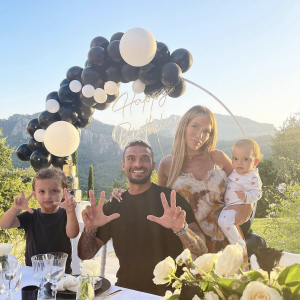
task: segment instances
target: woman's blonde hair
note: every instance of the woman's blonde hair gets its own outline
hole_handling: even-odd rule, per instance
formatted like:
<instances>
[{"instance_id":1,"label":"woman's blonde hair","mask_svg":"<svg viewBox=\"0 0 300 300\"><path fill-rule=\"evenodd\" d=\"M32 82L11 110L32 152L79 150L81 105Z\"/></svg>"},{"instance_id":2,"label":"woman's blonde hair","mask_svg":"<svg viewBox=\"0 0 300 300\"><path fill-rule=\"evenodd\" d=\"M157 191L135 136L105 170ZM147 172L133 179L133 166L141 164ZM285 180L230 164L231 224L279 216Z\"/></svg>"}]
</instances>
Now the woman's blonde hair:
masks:
<instances>
[{"instance_id":1,"label":"woman's blonde hair","mask_svg":"<svg viewBox=\"0 0 300 300\"><path fill-rule=\"evenodd\" d=\"M255 141L251 139L242 139L238 141L233 145L232 149L236 147L245 147L251 149L252 149L253 153L253 158L261 160L263 156L264 155L260 152L260 148L256 141Z\"/></svg>"},{"instance_id":2,"label":"woman's blonde hair","mask_svg":"<svg viewBox=\"0 0 300 300\"><path fill-rule=\"evenodd\" d=\"M176 132L172 148L172 159L170 172L168 177L167 186L171 188L178 177L182 167L184 159L185 154L186 142L186 131L187 127L191 120L200 115L205 115L209 117L212 126L209 138L200 148L201 152L210 152L214 150L216 146L217 134L217 126L216 119L213 113L207 108L203 106L198 105L191 108L184 114L179 123Z\"/></svg>"}]
</instances>

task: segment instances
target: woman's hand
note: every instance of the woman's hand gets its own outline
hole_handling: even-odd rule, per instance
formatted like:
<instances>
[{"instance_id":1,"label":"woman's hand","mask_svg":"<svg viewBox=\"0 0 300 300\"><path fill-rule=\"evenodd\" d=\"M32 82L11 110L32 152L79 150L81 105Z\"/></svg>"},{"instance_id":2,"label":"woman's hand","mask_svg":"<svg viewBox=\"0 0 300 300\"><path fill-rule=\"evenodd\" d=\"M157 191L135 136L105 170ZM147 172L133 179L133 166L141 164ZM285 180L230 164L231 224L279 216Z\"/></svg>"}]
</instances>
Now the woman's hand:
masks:
<instances>
[{"instance_id":1,"label":"woman's hand","mask_svg":"<svg viewBox=\"0 0 300 300\"><path fill-rule=\"evenodd\" d=\"M122 201L120 200L124 200L122 198L122 194L127 190L114 188L112 192L112 196L110 197L109 202L111 202L113 198L114 198L120 202Z\"/></svg>"},{"instance_id":2,"label":"woman's hand","mask_svg":"<svg viewBox=\"0 0 300 300\"><path fill-rule=\"evenodd\" d=\"M246 222L249 218L253 210L252 204L239 204L235 205L231 205L224 208L224 210L229 210L234 209L236 212L235 221L235 225L240 225Z\"/></svg>"}]
</instances>

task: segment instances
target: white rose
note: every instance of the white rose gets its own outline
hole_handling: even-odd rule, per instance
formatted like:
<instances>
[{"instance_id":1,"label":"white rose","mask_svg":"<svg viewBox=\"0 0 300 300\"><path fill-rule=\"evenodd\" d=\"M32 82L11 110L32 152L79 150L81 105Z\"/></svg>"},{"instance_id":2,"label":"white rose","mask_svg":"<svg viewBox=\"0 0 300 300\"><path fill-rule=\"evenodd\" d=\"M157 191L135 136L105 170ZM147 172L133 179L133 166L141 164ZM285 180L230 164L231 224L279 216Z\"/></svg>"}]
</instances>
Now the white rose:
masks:
<instances>
[{"instance_id":1,"label":"white rose","mask_svg":"<svg viewBox=\"0 0 300 300\"><path fill-rule=\"evenodd\" d=\"M6 255L10 253L12 249L12 245L6 244L0 244L0 256L2 256Z\"/></svg>"},{"instance_id":2,"label":"white rose","mask_svg":"<svg viewBox=\"0 0 300 300\"><path fill-rule=\"evenodd\" d=\"M282 300L282 298L278 291L263 284L263 283L256 281L254 281L249 283L243 292L243 294L241 298L241 300Z\"/></svg>"},{"instance_id":3,"label":"white rose","mask_svg":"<svg viewBox=\"0 0 300 300\"><path fill-rule=\"evenodd\" d=\"M225 275L234 275L239 269L240 268L243 261L243 248L238 244L234 245L230 245L226 246L226 247L219 257L215 269L216 274L220 276Z\"/></svg>"},{"instance_id":4,"label":"white rose","mask_svg":"<svg viewBox=\"0 0 300 300\"><path fill-rule=\"evenodd\" d=\"M81 269L81 274L84 276L100 276L100 262L96 260L84 260L81 264L80 271Z\"/></svg>"},{"instance_id":5,"label":"white rose","mask_svg":"<svg viewBox=\"0 0 300 300\"><path fill-rule=\"evenodd\" d=\"M169 298L173 295L171 291L167 290L164 297L163 297L158 300L167 300Z\"/></svg>"},{"instance_id":6,"label":"white rose","mask_svg":"<svg viewBox=\"0 0 300 300\"><path fill-rule=\"evenodd\" d=\"M166 259L158 263L155 268L153 273L155 277L153 280L153 281L156 285L160 284L164 284L170 281L170 277L176 270L175 261L169 255Z\"/></svg>"},{"instance_id":7,"label":"white rose","mask_svg":"<svg viewBox=\"0 0 300 300\"><path fill-rule=\"evenodd\" d=\"M184 263L185 264L190 264L192 263L192 259L190 250L189 249L185 249L176 259L176 263L180 266Z\"/></svg>"},{"instance_id":8,"label":"white rose","mask_svg":"<svg viewBox=\"0 0 300 300\"><path fill-rule=\"evenodd\" d=\"M210 254L205 254L197 258L194 262L194 263L200 270L205 271L210 271L213 267L213 265L217 263L218 259L218 255L209 253ZM196 268L192 270L191 269L191 273L195 275L200 274L200 271Z\"/></svg>"},{"instance_id":9,"label":"white rose","mask_svg":"<svg viewBox=\"0 0 300 300\"><path fill-rule=\"evenodd\" d=\"M212 291L210 292L205 294L204 300L219 300L219 296L215 293Z\"/></svg>"}]
</instances>

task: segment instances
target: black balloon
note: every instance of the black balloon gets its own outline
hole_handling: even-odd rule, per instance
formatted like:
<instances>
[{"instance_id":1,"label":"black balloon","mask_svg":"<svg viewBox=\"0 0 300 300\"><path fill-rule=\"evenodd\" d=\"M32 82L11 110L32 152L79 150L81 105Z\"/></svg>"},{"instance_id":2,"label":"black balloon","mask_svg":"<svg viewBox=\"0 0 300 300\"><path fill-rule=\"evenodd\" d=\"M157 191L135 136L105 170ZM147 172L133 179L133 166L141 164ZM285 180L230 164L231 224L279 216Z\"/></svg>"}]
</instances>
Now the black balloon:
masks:
<instances>
[{"instance_id":1,"label":"black balloon","mask_svg":"<svg viewBox=\"0 0 300 300\"><path fill-rule=\"evenodd\" d=\"M72 124L76 123L78 116L74 108L72 107L60 107L58 113L62 121L64 121L68 122Z\"/></svg>"},{"instance_id":2,"label":"black balloon","mask_svg":"<svg viewBox=\"0 0 300 300\"><path fill-rule=\"evenodd\" d=\"M57 121L59 121L61 120L59 114L57 113L51 113L47 111L44 111L39 115L38 120L39 126L43 129L47 129L48 126Z\"/></svg>"},{"instance_id":3,"label":"black balloon","mask_svg":"<svg viewBox=\"0 0 300 300\"><path fill-rule=\"evenodd\" d=\"M106 71L106 81L114 81L116 83L120 82L122 79L122 77L120 69L114 66L110 66Z\"/></svg>"},{"instance_id":4,"label":"black balloon","mask_svg":"<svg viewBox=\"0 0 300 300\"><path fill-rule=\"evenodd\" d=\"M33 137L29 139L28 143L28 147L31 151L32 152L33 152L38 149L41 148L42 148L43 144L44 143L36 141Z\"/></svg>"},{"instance_id":5,"label":"black balloon","mask_svg":"<svg viewBox=\"0 0 300 300\"><path fill-rule=\"evenodd\" d=\"M67 78L68 82L70 82L74 80L82 81L81 80L81 75L83 68L76 66L72 66L74 67L69 68L66 74L66 80Z\"/></svg>"},{"instance_id":6,"label":"black balloon","mask_svg":"<svg viewBox=\"0 0 300 300\"><path fill-rule=\"evenodd\" d=\"M120 41L118 40L114 40L108 45L107 50L108 55L110 59L111 60L115 62L115 63L119 63L123 62L123 60L120 53L120 47L119 49L120 43Z\"/></svg>"},{"instance_id":7,"label":"black balloon","mask_svg":"<svg viewBox=\"0 0 300 300\"><path fill-rule=\"evenodd\" d=\"M182 77L182 72L179 66L176 64L172 62L167 62L169 63L164 64L162 68L161 75L161 80L164 85L168 87L174 86L177 84L178 84Z\"/></svg>"},{"instance_id":8,"label":"black balloon","mask_svg":"<svg viewBox=\"0 0 300 300\"><path fill-rule=\"evenodd\" d=\"M88 60L92 65L96 65L101 66L106 62L108 57L107 58L107 53L104 48L100 47L94 47L90 49L88 53Z\"/></svg>"},{"instance_id":9,"label":"black balloon","mask_svg":"<svg viewBox=\"0 0 300 300\"><path fill-rule=\"evenodd\" d=\"M85 97L81 94L80 93L80 98L79 103L84 106L88 107L92 107L96 105L97 103L94 98L94 97L87 98Z\"/></svg>"},{"instance_id":10,"label":"black balloon","mask_svg":"<svg viewBox=\"0 0 300 300\"><path fill-rule=\"evenodd\" d=\"M176 63L181 69L183 73L187 71L191 68L193 62L193 58L191 54L188 50L181 48L176 50L171 54L170 61Z\"/></svg>"},{"instance_id":11,"label":"black balloon","mask_svg":"<svg viewBox=\"0 0 300 300\"><path fill-rule=\"evenodd\" d=\"M164 87L163 83L159 80L157 80L154 84L150 85L146 85L144 92L147 95L151 95L154 91L158 91L159 90L163 87Z\"/></svg>"},{"instance_id":12,"label":"black balloon","mask_svg":"<svg viewBox=\"0 0 300 300\"><path fill-rule=\"evenodd\" d=\"M91 68L92 65L87 59L84 65L85 67L90 66Z\"/></svg>"},{"instance_id":13,"label":"black balloon","mask_svg":"<svg viewBox=\"0 0 300 300\"><path fill-rule=\"evenodd\" d=\"M170 61L170 53L169 49L167 45L161 42L157 42L157 48L155 56L152 62L154 64L158 66L161 66Z\"/></svg>"},{"instance_id":14,"label":"black balloon","mask_svg":"<svg viewBox=\"0 0 300 300\"><path fill-rule=\"evenodd\" d=\"M82 105L80 106L76 106L76 111L78 115L78 119L87 119L91 117L92 117L93 114L95 109L92 107L87 107Z\"/></svg>"},{"instance_id":15,"label":"black balloon","mask_svg":"<svg viewBox=\"0 0 300 300\"><path fill-rule=\"evenodd\" d=\"M64 85L69 84L68 80L66 78L62 80L60 84L60 87Z\"/></svg>"},{"instance_id":16,"label":"black balloon","mask_svg":"<svg viewBox=\"0 0 300 300\"><path fill-rule=\"evenodd\" d=\"M95 71L92 67L88 66L87 67L83 69L83 71L81 75L82 84L85 85L89 84L96 88L100 87L104 85L104 80L100 77L99 73Z\"/></svg>"},{"instance_id":17,"label":"black balloon","mask_svg":"<svg viewBox=\"0 0 300 300\"><path fill-rule=\"evenodd\" d=\"M103 110L107 109L110 105L111 104L106 102L104 103L98 103L93 107L98 110Z\"/></svg>"},{"instance_id":18,"label":"black balloon","mask_svg":"<svg viewBox=\"0 0 300 300\"><path fill-rule=\"evenodd\" d=\"M106 50L109 43L109 42L106 38L99 36L97 37L96 37L91 41L90 48L96 47L98 46L104 48Z\"/></svg>"},{"instance_id":19,"label":"black balloon","mask_svg":"<svg viewBox=\"0 0 300 300\"><path fill-rule=\"evenodd\" d=\"M16 153L17 157L22 161L30 161L30 157L32 153L33 152L29 149L27 144L22 144L17 148Z\"/></svg>"},{"instance_id":20,"label":"black balloon","mask_svg":"<svg viewBox=\"0 0 300 300\"><path fill-rule=\"evenodd\" d=\"M87 127L92 121L92 117L91 117L87 119L79 118L78 118L77 122L73 125L80 128L82 128Z\"/></svg>"},{"instance_id":21,"label":"black balloon","mask_svg":"<svg viewBox=\"0 0 300 300\"><path fill-rule=\"evenodd\" d=\"M121 39L124 34L123 32L118 32L114 34L113 34L110 40L110 42L117 40L121 40Z\"/></svg>"},{"instance_id":22,"label":"black balloon","mask_svg":"<svg viewBox=\"0 0 300 300\"><path fill-rule=\"evenodd\" d=\"M35 119L30 120L27 125L27 131L29 135L33 137L34 136L34 132L39 129L41 129L40 124L39 126L38 118L33 118Z\"/></svg>"},{"instance_id":23,"label":"black balloon","mask_svg":"<svg viewBox=\"0 0 300 300\"><path fill-rule=\"evenodd\" d=\"M48 168L51 164L51 154L44 154L46 153L40 150L36 150L31 154L30 161L31 165L35 170L39 170L43 168Z\"/></svg>"},{"instance_id":24,"label":"black balloon","mask_svg":"<svg viewBox=\"0 0 300 300\"><path fill-rule=\"evenodd\" d=\"M116 94L112 95L107 95L107 99L105 103L111 103L116 100L119 95L119 90Z\"/></svg>"},{"instance_id":25,"label":"black balloon","mask_svg":"<svg viewBox=\"0 0 300 300\"><path fill-rule=\"evenodd\" d=\"M46 103L49 99L53 99L58 101L61 106L62 103L59 98L58 93L57 91L54 91L50 93L46 96ZM69 84L68 82L65 84Z\"/></svg>"},{"instance_id":26,"label":"black balloon","mask_svg":"<svg viewBox=\"0 0 300 300\"><path fill-rule=\"evenodd\" d=\"M268 247L267 246L265 241L260 235L253 233L252 233L250 237L246 239L247 251L248 257L250 257L253 253L254 255L253 250L254 250L259 247L264 248Z\"/></svg>"},{"instance_id":27,"label":"black balloon","mask_svg":"<svg viewBox=\"0 0 300 300\"><path fill-rule=\"evenodd\" d=\"M177 98L183 95L186 89L186 85L184 80L182 79L175 87L175 89L170 93L168 95L173 98Z\"/></svg>"},{"instance_id":28,"label":"black balloon","mask_svg":"<svg viewBox=\"0 0 300 300\"><path fill-rule=\"evenodd\" d=\"M141 67L138 73L138 76L142 83L149 85L154 84L159 78L159 71L158 67L151 63Z\"/></svg>"},{"instance_id":29,"label":"black balloon","mask_svg":"<svg viewBox=\"0 0 300 300\"><path fill-rule=\"evenodd\" d=\"M74 104L78 102L79 98L79 93L75 93L70 90L69 84L61 86L58 93L60 101L63 103L70 103Z\"/></svg>"},{"instance_id":30,"label":"black balloon","mask_svg":"<svg viewBox=\"0 0 300 300\"><path fill-rule=\"evenodd\" d=\"M132 66L126 63L121 67L121 74L123 78L124 79L128 81L128 82L137 80L138 79L138 75L139 69L140 68Z\"/></svg>"},{"instance_id":31,"label":"black balloon","mask_svg":"<svg viewBox=\"0 0 300 300\"><path fill-rule=\"evenodd\" d=\"M66 161L68 157L59 157L52 155L52 165L57 168L63 169L63 165L67 164Z\"/></svg>"}]
</instances>

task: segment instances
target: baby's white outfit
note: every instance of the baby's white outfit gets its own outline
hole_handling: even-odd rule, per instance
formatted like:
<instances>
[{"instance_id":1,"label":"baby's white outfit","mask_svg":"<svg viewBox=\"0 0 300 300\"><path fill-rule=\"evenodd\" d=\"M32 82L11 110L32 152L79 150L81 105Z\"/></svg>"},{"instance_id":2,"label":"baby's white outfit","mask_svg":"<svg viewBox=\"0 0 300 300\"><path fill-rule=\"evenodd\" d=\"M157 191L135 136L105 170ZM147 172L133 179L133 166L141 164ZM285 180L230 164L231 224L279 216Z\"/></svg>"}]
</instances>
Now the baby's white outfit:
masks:
<instances>
[{"instance_id":1,"label":"baby's white outfit","mask_svg":"<svg viewBox=\"0 0 300 300\"><path fill-rule=\"evenodd\" d=\"M231 205L240 204L250 204L260 199L262 195L262 184L257 168L255 168L249 172L244 174L238 174L234 169L228 178L227 188L225 193L224 200L226 207ZM230 244L234 244L239 243L243 248L247 245L244 240L240 235L238 230L235 225L235 220L236 210L225 210L223 209L219 217L218 222L219 226L230 243ZM246 201L241 200L235 192L240 190L244 191L246 194Z\"/></svg>"}]
</instances>

